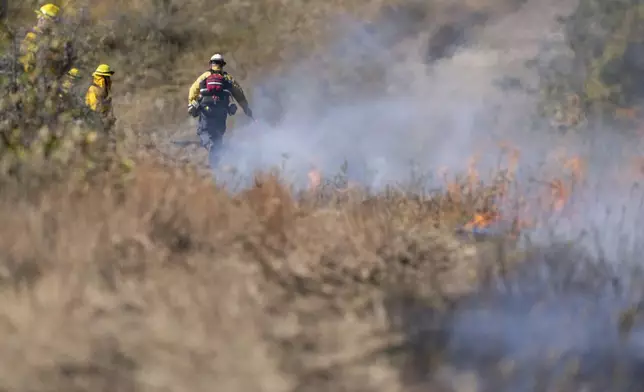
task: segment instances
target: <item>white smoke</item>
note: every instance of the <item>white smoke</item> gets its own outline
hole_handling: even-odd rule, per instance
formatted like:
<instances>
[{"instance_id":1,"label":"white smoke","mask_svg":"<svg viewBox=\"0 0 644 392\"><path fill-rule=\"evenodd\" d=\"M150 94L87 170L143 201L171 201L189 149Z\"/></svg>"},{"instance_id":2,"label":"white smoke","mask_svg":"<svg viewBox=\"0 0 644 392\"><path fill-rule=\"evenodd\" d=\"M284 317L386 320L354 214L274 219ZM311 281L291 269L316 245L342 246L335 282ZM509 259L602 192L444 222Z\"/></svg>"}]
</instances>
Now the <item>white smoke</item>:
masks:
<instances>
[{"instance_id":1,"label":"white smoke","mask_svg":"<svg viewBox=\"0 0 644 392\"><path fill-rule=\"evenodd\" d=\"M385 186L410 182L415 166L422 173L437 174L442 168L453 174L464 173L473 157L478 157L477 168L483 179L494 174L502 154L500 143L505 142L520 151L518 197L538 198L548 192L547 180L566 177L562 161L555 158L557 153L579 158L587 165L583 184L578 184L564 213L539 215L541 226L529 233L533 241L577 241L582 237L593 253L616 260L639 254L644 233L639 227L643 192L633 187L623 166L638 153L639 143L615 130L601 129L566 135L535 125L537 97L522 90L502 90L497 82L505 77L515 77L532 90L538 89L539 77L536 70L526 67L525 62L537 57L545 43L563 52L567 49L556 17L572 11L576 1L529 1L521 8L474 31L466 45L455 51L454 55L428 65L425 56L431 28L407 28L399 20L367 25L342 19L343 39L331 45L323 55L301 61L282 75L256 87L252 103L259 118L278 108L283 114L277 125L260 122L233 131L220 166L236 168L235 177L251 178L254 173L274 167L282 169L282 175L297 187L305 187L308 181L306 174L314 167L329 177L337 174L346 162L351 180L376 190ZM427 188L443 184L442 178L429 175ZM218 181L226 181L227 173L216 172ZM593 231L601 231L601 236L590 235ZM406 29L411 33L395 34Z\"/></svg>"},{"instance_id":2,"label":"white smoke","mask_svg":"<svg viewBox=\"0 0 644 392\"><path fill-rule=\"evenodd\" d=\"M536 141L543 146L540 135L530 134L528 127L534 117L535 97L519 92L503 92L495 84L499 78L525 73L523 62L537 55L538 41L543 40L541 26L532 27L532 36L509 37L502 20L483 29L467 48L462 48L451 57L430 65L426 64L427 43L430 31L415 33L391 45L391 33L406 26L383 23L367 28L355 21L342 26L348 35L329 49L325 64L315 60L304 60L281 78L269 80L264 86L257 86L257 90L271 91L271 94L255 94L253 104L259 113L274 110L276 94L285 110L279 124L272 126L259 124L237 130L231 139L222 163L236 168L240 173L251 176L254 171L282 165L284 156L288 155L287 169L300 175L293 180L302 179L313 163L327 175L334 175L346 159L355 181L377 187L404 181L409 175L411 161L428 171L444 166L457 171L465 169L470 158L478 152L490 166L498 160L498 142L508 140L531 151ZM539 21L552 17L550 8L535 3L521 14L510 17ZM345 94L329 94L327 90L347 84ZM362 88L362 94L351 94L351 86ZM338 76L328 69L328 62L338 70ZM535 84L535 75L528 75L528 83ZM354 72L353 79L344 75ZM531 16L539 12L546 15Z\"/></svg>"},{"instance_id":3,"label":"white smoke","mask_svg":"<svg viewBox=\"0 0 644 392\"><path fill-rule=\"evenodd\" d=\"M244 175L251 176L255 171L284 165L288 178L300 186L306 184L306 173L314 165L327 175L334 175L347 160L351 179L376 189L410 179L412 163L427 173L445 167L454 174L465 171L472 156L480 155L478 169L483 176L494 171L501 153L500 142L506 142L520 150L518 196L535 197L549 188L542 182L563 176L563 162L554 158L558 151L587 163L584 178L563 212L540 217L543 225L529 233L533 244L571 243L582 252L554 255L550 261L575 269L563 286L570 285L575 275L587 276L594 269L585 260L605 261L611 271L604 273L596 302L586 291L557 293L537 313L533 310L562 275L554 270L543 272L543 282L521 279L509 283L525 288L535 286L530 297L503 290L495 292L496 298L480 298L453 318L449 351L454 366L476 367L484 379L489 359L507 359L517 367L516 379L499 390L534 391L541 375L534 369L551 357L582 356L584 361L596 359L601 364L632 360L644 342L636 332L627 351L615 331L619 310L629 305L638 294L622 294L610 291L614 281L632 290L628 267L620 271L620 263L640 264L644 232L640 226L644 194L633 182L633 176L624 168L642 145L636 140L613 129L588 129L582 134L565 135L532 125L536 107L535 97L522 91L502 91L495 83L504 76L517 77L530 88L538 88L538 74L523 64L537 55L542 42L563 44L555 16L571 11L575 1L534 0L504 19L490 22L452 56L427 66L424 56L427 33L413 34L391 46L385 43L387 35L370 34L358 24L349 25L351 33L328 53L346 68L364 71L379 70L374 77L387 87L385 93L378 89L330 101L324 65L314 61L304 61L282 79L270 81L266 89L278 90L285 115L277 125L257 124L236 131L221 162L235 167ZM254 97L258 110L275 108L269 94ZM556 361L548 365L556 373L564 365ZM398 27L384 24L377 27L387 32ZM577 314L582 307L588 312Z\"/></svg>"}]
</instances>

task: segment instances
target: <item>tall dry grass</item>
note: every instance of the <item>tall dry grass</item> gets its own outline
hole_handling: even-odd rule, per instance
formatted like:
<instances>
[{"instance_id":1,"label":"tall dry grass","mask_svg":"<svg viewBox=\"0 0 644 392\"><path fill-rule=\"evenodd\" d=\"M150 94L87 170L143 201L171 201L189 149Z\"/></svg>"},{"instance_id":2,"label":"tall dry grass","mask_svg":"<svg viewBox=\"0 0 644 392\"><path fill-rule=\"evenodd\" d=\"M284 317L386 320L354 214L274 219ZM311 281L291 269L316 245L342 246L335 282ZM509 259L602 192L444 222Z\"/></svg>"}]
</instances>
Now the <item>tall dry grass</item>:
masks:
<instances>
[{"instance_id":1,"label":"tall dry grass","mask_svg":"<svg viewBox=\"0 0 644 392\"><path fill-rule=\"evenodd\" d=\"M155 156L142 156L131 171L77 168L75 160L52 169L48 161L0 176L0 370L0 389L15 391L212 391L358 391L473 390L468 383L455 387L426 381L444 363L449 319L462 300L495 283L528 258L507 237L477 239L455 234L455 229L478 215L492 212L504 182L474 187L469 179L452 184L448 191L429 195L392 189L375 195L356 189L320 189L296 195L275 176L261 175L252 188L233 196L191 168L159 165ZM95 50L85 53L84 65L107 61L116 67L115 90L121 126L136 134L183 115L184 90L214 49L230 53L231 66L243 82L280 68L304 49L315 50L331 32L326 18L343 11L366 19L387 15L385 1L278 2L116 1L91 1L90 22L82 26L78 37ZM458 20L459 9L437 2L417 5L419 25L450 17ZM36 1L11 4L19 17L13 21L26 27ZM484 10L504 3L466 0L461 7Z\"/></svg>"},{"instance_id":2,"label":"tall dry grass","mask_svg":"<svg viewBox=\"0 0 644 392\"><path fill-rule=\"evenodd\" d=\"M499 273L498 245L461 239L438 227L448 224L438 218L449 203L430 198L414 200L398 195L341 195L296 199L275 176L258 177L255 187L233 196L193 172L152 165L139 165L129 177L99 176L87 187L72 179L60 182L43 182L24 197L25 186L7 182L0 193L0 214L3 230L0 239L0 285L2 350L0 388L19 391L42 390L213 390L399 390L404 383L399 365L417 354L390 313L390 301L422 304L440 314L484 279ZM440 330L436 331L434 347L426 353L428 361L440 352ZM451 209L468 208L452 203Z\"/></svg>"}]
</instances>

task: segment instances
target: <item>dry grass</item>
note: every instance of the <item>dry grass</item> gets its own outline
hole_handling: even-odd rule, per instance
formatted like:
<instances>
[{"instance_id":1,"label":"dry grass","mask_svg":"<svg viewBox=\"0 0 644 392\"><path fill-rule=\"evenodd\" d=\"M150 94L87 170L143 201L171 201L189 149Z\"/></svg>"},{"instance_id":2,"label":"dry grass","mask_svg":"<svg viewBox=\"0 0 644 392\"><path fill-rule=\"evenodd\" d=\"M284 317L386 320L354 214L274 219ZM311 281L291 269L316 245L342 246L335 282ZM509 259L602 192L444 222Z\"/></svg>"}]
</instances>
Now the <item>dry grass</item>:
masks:
<instances>
[{"instance_id":1,"label":"dry grass","mask_svg":"<svg viewBox=\"0 0 644 392\"><path fill-rule=\"evenodd\" d=\"M426 379L446 362L443 357L449 331L445 324L463 299L509 273L527 257L507 238L477 240L456 235L453 230L476 215L494 214L494 197L502 193L506 178L488 186L472 186L470 179L452 184L448 192L432 195L392 190L372 195L358 189L340 190L327 188L296 195L275 176L262 175L252 188L233 196L190 168L158 165L157 158L144 155L131 173L105 172L92 178L50 177L48 171L0 179L0 338L0 390L15 391L392 391L435 390L473 391L467 383L449 387ZM232 70L245 84L278 71L292 59L323 48L334 32L328 18L343 12L365 21L396 16L386 0L309 2L301 1L115 1L92 0L91 23L81 28L96 50L82 60L89 66L105 59L116 67L115 92L122 127L145 141L149 128L183 120L185 90L213 50L228 52ZM499 15L516 5L516 1L482 1L415 3L406 9L418 17L408 34L439 22L469 20L470 10ZM25 22L35 2L22 3L14 23Z\"/></svg>"},{"instance_id":2,"label":"dry grass","mask_svg":"<svg viewBox=\"0 0 644 392\"><path fill-rule=\"evenodd\" d=\"M88 181L81 179L47 180L47 176L35 175L33 183L20 183L4 178L0 194L0 321L0 333L4 343L1 358L0 388L13 391L186 390L338 391L412 391L422 387L432 390L468 391L472 384L467 369L444 372L446 346L450 336L449 320L468 298L520 271L521 261L530 260L506 238L476 240L455 234L453 229L473 214L493 207L490 201L503 187L471 187L471 182L454 183L448 193L422 196L392 190L374 195L355 189L344 190L324 188L295 195L273 175L258 176L254 186L233 196L191 169L141 163L130 174L106 173ZM564 249L541 256L575 276L561 275L565 287L586 287L595 292L609 273L595 269L582 277L576 267L582 259ZM505 366L505 359L492 353L483 364L481 376L501 380L506 377L484 367ZM577 386L574 376L569 390Z\"/></svg>"},{"instance_id":3,"label":"dry grass","mask_svg":"<svg viewBox=\"0 0 644 392\"><path fill-rule=\"evenodd\" d=\"M227 55L230 71L240 80L252 99L253 85L285 70L304 57L316 59L334 88L352 79L351 88L357 88L356 80L366 81L358 74L365 71L327 57L328 43L341 39L348 19L366 25L396 25L396 32L389 41L391 45L420 32L438 30L442 26L454 23L466 30L474 14L488 18L502 15L514 9L522 0L463 0L458 2L393 0L336 0L312 4L302 0L224 1L219 2L158 0L108 1L67 0L62 3L73 23L80 23L75 34L84 40L81 66L88 75L99 62L109 62L116 71L114 88L118 114L124 125L144 137L158 124L176 124L185 121L187 88L207 65L207 60L214 51L222 51ZM23 29L33 23L33 9L37 7L37 0L12 4L10 25ZM445 46L446 42L431 42L427 45Z\"/></svg>"},{"instance_id":4,"label":"dry grass","mask_svg":"<svg viewBox=\"0 0 644 392\"><path fill-rule=\"evenodd\" d=\"M403 381L395 361L411 355L404 336L390 315L387 301L409 299L440 312L454 300L472 290L480 278L497 267L486 263L496 260L483 245L459 239L435 228L438 204L432 199L414 201L393 195L339 200L296 201L274 177L258 178L257 186L233 197L214 187L208 179L164 167L140 166L119 190L111 178L99 179L87 190L72 181L45 185L31 198L21 198L21 187L4 186L0 203L3 232L0 239L2 321L0 329L4 344L0 387L9 390L237 390L285 391L290 390L399 390Z\"/></svg>"}]
</instances>

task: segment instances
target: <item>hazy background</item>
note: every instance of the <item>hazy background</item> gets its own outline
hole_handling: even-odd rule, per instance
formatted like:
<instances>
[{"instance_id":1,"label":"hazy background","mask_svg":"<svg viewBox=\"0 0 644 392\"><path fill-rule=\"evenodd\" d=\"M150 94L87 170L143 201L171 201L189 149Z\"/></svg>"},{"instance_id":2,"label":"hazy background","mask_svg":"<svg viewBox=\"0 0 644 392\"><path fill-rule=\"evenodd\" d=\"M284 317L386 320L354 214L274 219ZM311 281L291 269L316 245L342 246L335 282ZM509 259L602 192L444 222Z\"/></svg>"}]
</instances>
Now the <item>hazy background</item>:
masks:
<instances>
[{"instance_id":1,"label":"hazy background","mask_svg":"<svg viewBox=\"0 0 644 392\"><path fill-rule=\"evenodd\" d=\"M571 13L577 2L565 0L389 1L221 1L96 1L88 3L78 35L87 38L83 68L87 76L99 61L115 67L114 92L119 126L131 136L129 148L138 165L128 175L101 173L87 182L44 175L7 183L0 192L0 303L0 338L0 389L20 391L211 391L213 386L223 390L292 391L638 391L642 384L642 334L638 317L642 295L640 214L642 201L637 164L639 139L616 128L599 127L570 132L555 131L537 112L540 69L556 57L569 66L571 55L557 17ZM224 51L231 71L247 90L259 124L248 124L240 113L231 124L223 166L213 187L203 148L172 144L177 140L195 139L195 123L186 114L188 88L215 51ZM476 240L455 235L454 230L486 206L494 186L471 191L453 176L467 172L471 159L487 185L504 167L518 166L508 200L498 203L509 221L516 203L526 200L528 217L538 221L518 246L503 234ZM349 179L370 192L323 190L299 198L272 178L249 179L258 170L284 166L280 174L300 190L307 185L306 174L315 167L330 178L347 160ZM541 204L552 198L549 181L576 176L580 181L559 213ZM34 2L11 3L12 21L23 29L33 23ZM407 186L414 171L435 175L420 181L424 190L440 188L440 194L421 197ZM454 198L448 197L442 171L447 171L450 185L463 185ZM518 153L518 163L502 154L505 146ZM386 192L385 187L399 184L402 193ZM183 163L195 164L198 174L187 169Z\"/></svg>"}]
</instances>

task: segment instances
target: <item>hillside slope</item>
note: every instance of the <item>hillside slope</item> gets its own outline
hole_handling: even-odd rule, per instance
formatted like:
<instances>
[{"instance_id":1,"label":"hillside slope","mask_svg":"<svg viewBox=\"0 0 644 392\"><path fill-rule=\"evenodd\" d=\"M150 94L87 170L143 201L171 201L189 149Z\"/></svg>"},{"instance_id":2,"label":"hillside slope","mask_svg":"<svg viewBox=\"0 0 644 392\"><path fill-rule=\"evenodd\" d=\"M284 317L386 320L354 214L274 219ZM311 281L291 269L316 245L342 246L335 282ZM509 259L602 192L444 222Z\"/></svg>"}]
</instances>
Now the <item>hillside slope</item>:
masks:
<instances>
[{"instance_id":1,"label":"hillside slope","mask_svg":"<svg viewBox=\"0 0 644 392\"><path fill-rule=\"evenodd\" d=\"M640 324L641 274L609 264L613 253L587 249L556 237L521 248L514 234L546 215L545 235L558 228L572 235L600 216L594 246L609 245L619 261L639 260L639 201L637 187L625 189L606 179L620 173L584 171L582 165L623 168L621 141L611 137L587 148L592 160L560 151L588 140L529 130L537 72L525 65L544 43L561 43L556 17L573 8L573 0L358 1L234 0L214 2L190 0L95 0L86 3L89 18L77 35L95 48L83 59L88 66L105 61L117 68L114 92L121 126L135 138L128 151L139 158L131 170L96 170L84 178L85 167L63 167L63 174L42 170L2 174L0 184L0 391L265 391L269 392L376 391L632 391L642 385ZM226 162L245 175L281 163L285 151L296 169L306 172L314 164L330 177L346 157L350 167L331 183L311 190L294 189L291 182L266 174L253 178L247 189L233 194L225 183L177 162L205 163L203 150L169 145L171 139L192 137L193 127L185 112L186 88L214 50L223 50L230 59L230 69L248 89L262 123L232 128ZM36 2L12 3L15 25L29 21ZM591 180L590 202L568 193L586 173ZM623 204L622 216L602 220L601 212ZM487 234L467 235L472 222L481 222ZM537 210L524 209L523 201L533 196ZM511 154L499 164L502 141ZM525 166L543 171L535 181ZM470 162L481 152L480 171ZM507 218L504 207L518 213Z\"/></svg>"}]
</instances>

